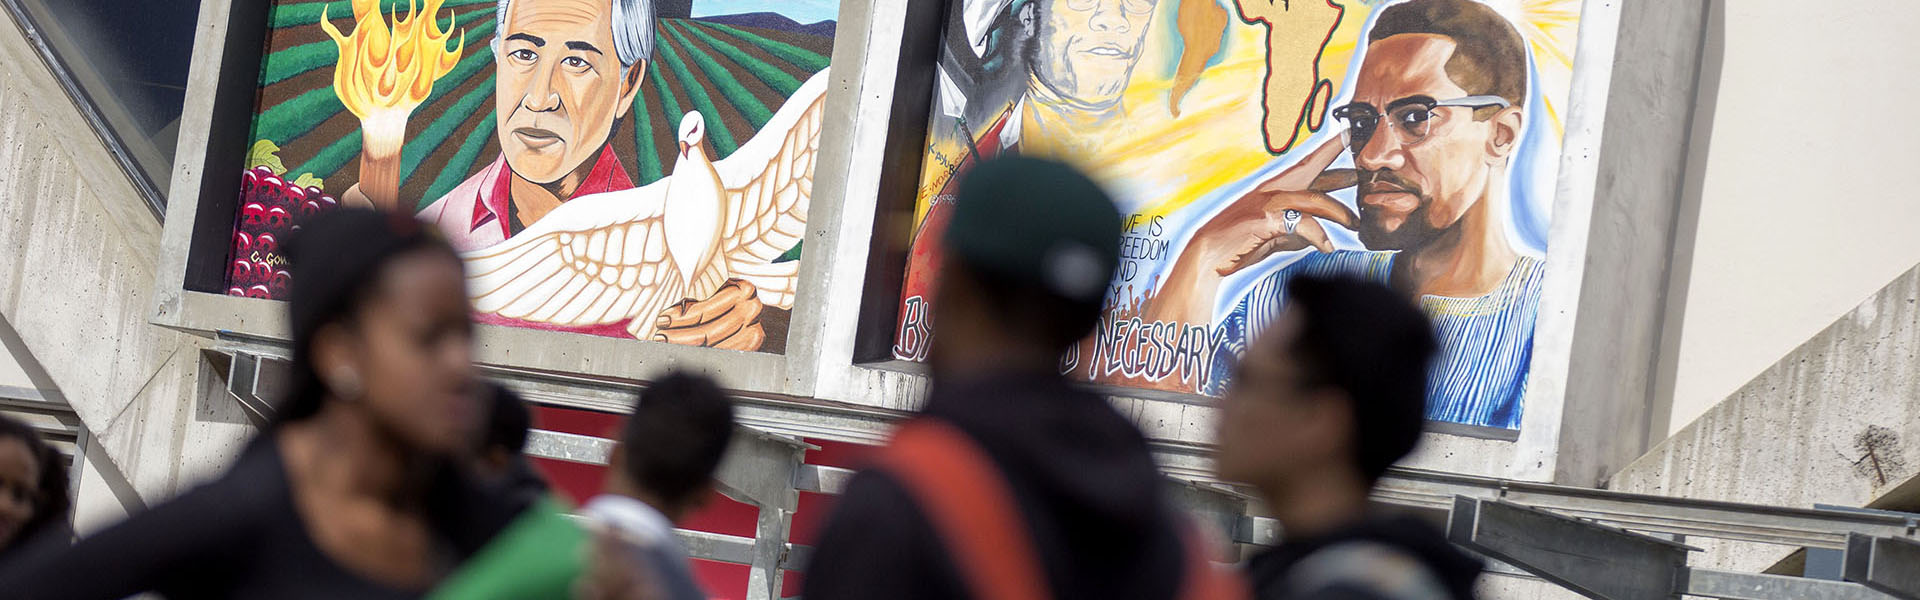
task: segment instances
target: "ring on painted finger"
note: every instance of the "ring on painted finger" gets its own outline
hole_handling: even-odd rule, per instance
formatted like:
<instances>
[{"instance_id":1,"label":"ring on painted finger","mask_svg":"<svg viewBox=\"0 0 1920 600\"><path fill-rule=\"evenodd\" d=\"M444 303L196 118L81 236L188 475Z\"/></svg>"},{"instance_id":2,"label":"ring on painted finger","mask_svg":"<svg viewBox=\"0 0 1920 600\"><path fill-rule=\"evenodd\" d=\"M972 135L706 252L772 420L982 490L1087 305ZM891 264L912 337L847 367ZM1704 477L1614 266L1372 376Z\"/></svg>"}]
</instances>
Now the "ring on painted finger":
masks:
<instances>
[{"instance_id":1,"label":"ring on painted finger","mask_svg":"<svg viewBox=\"0 0 1920 600\"><path fill-rule=\"evenodd\" d=\"M1302 218L1301 213L1295 209L1286 209L1283 213L1283 221L1284 229L1286 234L1293 234Z\"/></svg>"}]
</instances>

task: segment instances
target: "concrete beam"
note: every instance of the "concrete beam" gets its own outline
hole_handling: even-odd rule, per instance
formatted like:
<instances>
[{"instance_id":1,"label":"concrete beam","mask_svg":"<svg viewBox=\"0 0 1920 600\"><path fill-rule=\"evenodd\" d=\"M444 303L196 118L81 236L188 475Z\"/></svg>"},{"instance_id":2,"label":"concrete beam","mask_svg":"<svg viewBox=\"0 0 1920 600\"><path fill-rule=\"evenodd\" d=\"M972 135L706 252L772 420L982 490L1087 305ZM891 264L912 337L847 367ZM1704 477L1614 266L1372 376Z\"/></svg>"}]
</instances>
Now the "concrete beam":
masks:
<instances>
[{"instance_id":1,"label":"concrete beam","mask_svg":"<svg viewBox=\"0 0 1920 600\"><path fill-rule=\"evenodd\" d=\"M1604 142L1600 145L1590 210L1586 215L1569 214L1566 206L1556 206L1554 229L1580 222L1587 228L1582 243L1568 247L1554 237L1548 259L1579 259L1577 282L1548 280L1550 294L1556 285L1571 285L1578 290L1564 390L1554 482L1569 485L1600 485L1610 473L1639 455L1649 444L1650 397L1655 374L1675 227L1678 215L1709 0L1627 2L1587 1L1584 15L1598 12L1596 6L1618 5L1618 34L1605 103ZM1579 149L1571 144L1579 123L1569 122L1568 162ZM1551 317L1544 302L1541 327L1546 328ZM1595 58L1583 51L1580 61Z\"/></svg>"},{"instance_id":2,"label":"concrete beam","mask_svg":"<svg viewBox=\"0 0 1920 600\"><path fill-rule=\"evenodd\" d=\"M1664 600L1672 597L1687 563L1689 547L1666 540L1501 501L1476 499L1463 496L1457 497L1449 519L1448 540L1463 547L1490 556L1589 597L1608 600Z\"/></svg>"},{"instance_id":3,"label":"concrete beam","mask_svg":"<svg viewBox=\"0 0 1920 600\"><path fill-rule=\"evenodd\" d=\"M1703 415L1615 475L1611 488L1631 492L1787 506L1836 505L1888 508L1920 479L1920 420L1920 366L1920 269L1917 265ZM1747 571L1764 569L1789 551L1778 547L1741 547L1705 542L1705 566Z\"/></svg>"},{"instance_id":4,"label":"concrete beam","mask_svg":"<svg viewBox=\"0 0 1920 600\"><path fill-rule=\"evenodd\" d=\"M1920 600L1920 541L1901 538L1877 537L1855 534L1849 537L1844 563L1844 577L1891 596L1905 600Z\"/></svg>"}]
</instances>

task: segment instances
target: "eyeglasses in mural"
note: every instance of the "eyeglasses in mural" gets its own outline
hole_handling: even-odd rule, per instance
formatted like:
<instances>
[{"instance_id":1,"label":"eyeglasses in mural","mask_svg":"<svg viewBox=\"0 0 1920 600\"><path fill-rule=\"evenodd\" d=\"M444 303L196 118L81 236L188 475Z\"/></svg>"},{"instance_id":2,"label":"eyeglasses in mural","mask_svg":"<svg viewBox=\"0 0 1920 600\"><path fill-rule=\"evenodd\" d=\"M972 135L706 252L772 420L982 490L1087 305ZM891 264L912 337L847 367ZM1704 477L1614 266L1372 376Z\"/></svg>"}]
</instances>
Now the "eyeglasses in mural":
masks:
<instances>
[{"instance_id":1,"label":"eyeglasses in mural","mask_svg":"<svg viewBox=\"0 0 1920 600\"><path fill-rule=\"evenodd\" d=\"M892 350L899 359L922 360L937 332L930 318L940 232L952 208L954 179L980 160L1007 153L1042 154L1079 164L1107 186L1128 217L1122 264L1110 287L1107 314L1092 337L1062 359L1063 370L1084 381L1218 395L1232 382L1232 364L1285 306L1285 283L1299 274L1352 274L1385 282L1415 298L1432 320L1445 347L1431 377L1429 419L1506 431L1519 428L1542 282L1548 225L1580 10L1579 0L961 0L948 14L916 212L916 231Z\"/></svg>"}]
</instances>

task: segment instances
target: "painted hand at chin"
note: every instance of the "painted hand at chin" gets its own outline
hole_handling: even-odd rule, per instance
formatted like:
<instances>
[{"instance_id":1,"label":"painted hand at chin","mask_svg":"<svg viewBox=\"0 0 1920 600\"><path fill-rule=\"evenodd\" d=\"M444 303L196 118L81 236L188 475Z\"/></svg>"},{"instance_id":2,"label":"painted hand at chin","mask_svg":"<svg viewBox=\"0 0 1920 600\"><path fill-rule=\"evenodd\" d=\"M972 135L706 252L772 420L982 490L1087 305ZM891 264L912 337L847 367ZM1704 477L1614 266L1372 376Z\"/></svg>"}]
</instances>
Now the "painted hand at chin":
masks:
<instances>
[{"instance_id":1,"label":"painted hand at chin","mask_svg":"<svg viewBox=\"0 0 1920 600\"><path fill-rule=\"evenodd\" d=\"M1311 247L1323 252L1334 251L1321 220L1351 229L1357 220L1356 213L1327 193L1355 185L1357 175L1350 169L1326 169L1344 148L1340 138L1334 138L1318 148L1299 163L1261 184L1228 206L1196 231L1191 247L1203 253L1197 265L1221 276L1230 275L1260 262L1273 254Z\"/></svg>"},{"instance_id":2,"label":"painted hand at chin","mask_svg":"<svg viewBox=\"0 0 1920 600\"><path fill-rule=\"evenodd\" d=\"M1327 169L1345 148L1341 139L1336 137L1315 149L1300 161L1228 205L1196 230L1163 282L1141 307L1142 318L1149 322L1165 322L1191 326L1213 327L1213 305L1225 277L1254 265L1276 253L1312 247L1322 252L1334 251L1321 220L1350 228L1357 222L1357 214L1326 193L1356 184L1354 171Z\"/></svg>"}]
</instances>

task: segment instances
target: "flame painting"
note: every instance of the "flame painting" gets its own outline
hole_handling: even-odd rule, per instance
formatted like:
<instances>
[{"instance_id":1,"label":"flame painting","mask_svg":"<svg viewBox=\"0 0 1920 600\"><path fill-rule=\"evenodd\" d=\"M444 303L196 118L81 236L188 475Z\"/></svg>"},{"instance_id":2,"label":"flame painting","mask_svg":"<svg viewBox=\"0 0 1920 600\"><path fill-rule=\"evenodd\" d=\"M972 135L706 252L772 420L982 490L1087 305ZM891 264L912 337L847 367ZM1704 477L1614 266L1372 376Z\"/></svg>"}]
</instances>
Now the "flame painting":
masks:
<instances>
[{"instance_id":1,"label":"flame painting","mask_svg":"<svg viewBox=\"0 0 1920 600\"><path fill-rule=\"evenodd\" d=\"M344 34L327 19L324 7L320 27L336 42L340 56L334 72L334 90L344 107L363 122L362 178L360 190L371 204L390 209L397 204L400 179L400 154L409 115L432 94L435 82L453 69L464 53L465 30L456 42L451 28L442 29L434 17L445 0L425 0L425 5L417 10L413 0L408 0L407 15L402 17L396 7L391 22L378 11L380 0L352 0L355 26L351 34ZM450 40L455 42L452 49L446 48Z\"/></svg>"},{"instance_id":2,"label":"flame painting","mask_svg":"<svg viewBox=\"0 0 1920 600\"><path fill-rule=\"evenodd\" d=\"M349 112L365 120L387 110L409 113L428 98L436 81L450 71L464 53L464 30L451 50L446 45L454 37L451 29L442 29L433 17L444 0L425 0L425 6L417 13L413 1L409 0L407 17L396 12L390 23L377 12L378 0L353 0L355 27L351 34L344 34L325 18L326 10L322 11L321 27L337 44L341 55L334 72L334 90Z\"/></svg>"}]
</instances>

